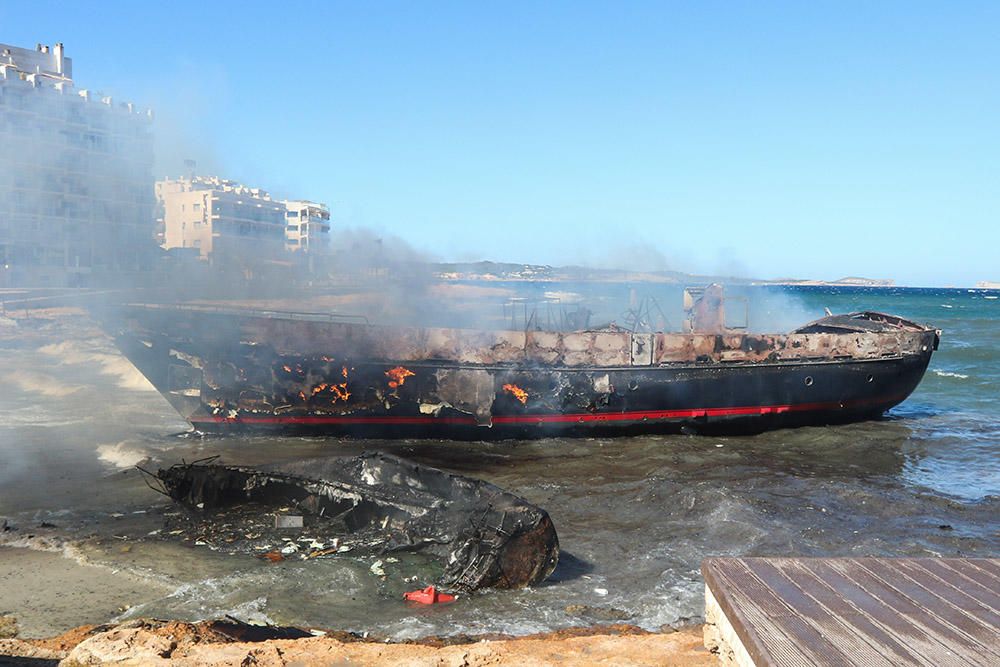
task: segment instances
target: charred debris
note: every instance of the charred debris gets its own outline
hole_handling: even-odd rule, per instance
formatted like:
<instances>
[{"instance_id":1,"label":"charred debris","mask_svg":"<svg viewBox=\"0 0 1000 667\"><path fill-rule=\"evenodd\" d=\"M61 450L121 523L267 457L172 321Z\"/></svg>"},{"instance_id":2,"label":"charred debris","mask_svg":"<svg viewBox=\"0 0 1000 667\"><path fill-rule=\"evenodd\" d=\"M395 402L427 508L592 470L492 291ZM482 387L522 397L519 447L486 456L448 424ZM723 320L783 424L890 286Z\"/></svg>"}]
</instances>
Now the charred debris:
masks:
<instances>
[{"instance_id":1,"label":"charred debris","mask_svg":"<svg viewBox=\"0 0 1000 667\"><path fill-rule=\"evenodd\" d=\"M546 511L490 483L453 474L380 453L367 453L354 457L335 457L300 461L266 469L220 465L213 459L175 465L155 472L144 471L152 487L190 510L168 518L165 533L222 551L253 554L275 561L291 558L311 559L346 555L384 555L407 551L429 553L445 565L438 586L463 593L484 588L521 588L542 582L554 570L560 553L556 531ZM289 538L289 528L299 528L299 537Z\"/></svg>"}]
</instances>

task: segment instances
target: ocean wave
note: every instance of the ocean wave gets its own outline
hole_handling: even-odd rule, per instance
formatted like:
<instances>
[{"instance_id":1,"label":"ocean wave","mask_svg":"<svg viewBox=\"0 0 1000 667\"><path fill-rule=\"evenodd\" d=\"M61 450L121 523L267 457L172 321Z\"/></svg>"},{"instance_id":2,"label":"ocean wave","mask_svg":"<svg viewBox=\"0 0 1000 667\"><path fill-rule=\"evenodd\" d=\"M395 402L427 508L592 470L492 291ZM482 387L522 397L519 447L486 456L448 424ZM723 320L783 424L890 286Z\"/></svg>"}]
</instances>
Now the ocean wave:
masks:
<instances>
[{"instance_id":1,"label":"ocean wave","mask_svg":"<svg viewBox=\"0 0 1000 667\"><path fill-rule=\"evenodd\" d=\"M155 571L148 568L119 561L106 561L99 553L97 559L91 556L80 541L54 534L25 533L21 531L0 532L0 547L25 549L59 555L80 566L98 568L128 577L141 583L158 587L165 591L175 590L179 584L176 579L167 574Z\"/></svg>"},{"instance_id":2,"label":"ocean wave","mask_svg":"<svg viewBox=\"0 0 1000 667\"><path fill-rule=\"evenodd\" d=\"M227 575L174 584L171 591L162 596L136 605L124 612L117 620L150 616L166 615L182 618L214 618L232 616L251 623L272 624L276 622L268 613L268 601L267 592L277 583L284 583L275 580L275 574L270 572L256 572L236 571Z\"/></svg>"},{"instance_id":3,"label":"ocean wave","mask_svg":"<svg viewBox=\"0 0 1000 667\"><path fill-rule=\"evenodd\" d=\"M116 378L119 386L123 389L156 391L155 389L143 375L125 358L120 355L88 348L74 341L65 341L41 346L38 351L57 360L61 365L96 364L99 368L99 372L104 375Z\"/></svg>"},{"instance_id":4,"label":"ocean wave","mask_svg":"<svg viewBox=\"0 0 1000 667\"><path fill-rule=\"evenodd\" d=\"M11 409L0 411L0 427L35 426L49 428L56 428L92 422L97 417L92 413L67 417L65 410L48 411L42 405L33 405L28 407Z\"/></svg>"},{"instance_id":5,"label":"ocean wave","mask_svg":"<svg viewBox=\"0 0 1000 667\"><path fill-rule=\"evenodd\" d=\"M7 534L0 534L0 546L5 547L19 548L57 554L82 566L93 567L102 567L116 572L119 568L109 566L103 563L92 561L80 547L78 542L58 535L15 532Z\"/></svg>"},{"instance_id":6,"label":"ocean wave","mask_svg":"<svg viewBox=\"0 0 1000 667\"><path fill-rule=\"evenodd\" d=\"M75 385L61 382L53 376L35 371L21 369L6 373L3 377L7 384L11 384L17 387L22 391L35 393L50 397L59 398L65 397L85 389L84 385Z\"/></svg>"},{"instance_id":7,"label":"ocean wave","mask_svg":"<svg viewBox=\"0 0 1000 667\"><path fill-rule=\"evenodd\" d=\"M98 446L96 450L100 460L121 469L131 468L149 457L147 453L136 448L128 445L127 441L122 441L117 443Z\"/></svg>"},{"instance_id":8,"label":"ocean wave","mask_svg":"<svg viewBox=\"0 0 1000 667\"><path fill-rule=\"evenodd\" d=\"M969 375L948 371L944 371L936 369L933 369L933 373L941 377L950 377L960 379L968 379Z\"/></svg>"}]
</instances>

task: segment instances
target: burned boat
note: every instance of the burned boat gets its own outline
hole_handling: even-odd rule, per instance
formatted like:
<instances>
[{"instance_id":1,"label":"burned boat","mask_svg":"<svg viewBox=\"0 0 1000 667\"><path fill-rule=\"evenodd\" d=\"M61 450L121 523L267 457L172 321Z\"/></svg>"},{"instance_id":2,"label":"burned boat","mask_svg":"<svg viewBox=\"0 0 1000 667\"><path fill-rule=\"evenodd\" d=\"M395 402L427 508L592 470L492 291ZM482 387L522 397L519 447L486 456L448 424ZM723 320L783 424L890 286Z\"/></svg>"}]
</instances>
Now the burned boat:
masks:
<instances>
[{"instance_id":1,"label":"burned boat","mask_svg":"<svg viewBox=\"0 0 1000 667\"><path fill-rule=\"evenodd\" d=\"M482 330L383 326L327 314L262 311L190 305L135 304L123 307L117 342L124 353L181 414L200 431L258 430L393 437L518 438L651 432L754 432L777 427L838 423L875 418L905 399L920 382L941 334L933 328L887 314L870 312L830 315L785 334L756 334L726 326L721 287L713 286L686 295L688 317L682 332L666 333L612 327L601 330Z\"/></svg>"},{"instance_id":2,"label":"burned boat","mask_svg":"<svg viewBox=\"0 0 1000 667\"><path fill-rule=\"evenodd\" d=\"M277 528L270 530L259 520L278 510L278 517L297 518L299 531L310 536L301 551L293 539L285 550L305 559L363 552L382 554L413 550L437 556L446 565L438 584L452 590L469 591L484 588L521 588L542 582L555 569L560 547L553 523L546 511L489 483L449 473L384 454L368 453L353 457L337 457L300 461L269 469L226 466L214 461L178 464L151 474L162 493L194 510L199 519L170 533L198 533L198 542L237 552L267 551L274 544L282 545ZM280 552L263 553L282 559Z\"/></svg>"}]
</instances>

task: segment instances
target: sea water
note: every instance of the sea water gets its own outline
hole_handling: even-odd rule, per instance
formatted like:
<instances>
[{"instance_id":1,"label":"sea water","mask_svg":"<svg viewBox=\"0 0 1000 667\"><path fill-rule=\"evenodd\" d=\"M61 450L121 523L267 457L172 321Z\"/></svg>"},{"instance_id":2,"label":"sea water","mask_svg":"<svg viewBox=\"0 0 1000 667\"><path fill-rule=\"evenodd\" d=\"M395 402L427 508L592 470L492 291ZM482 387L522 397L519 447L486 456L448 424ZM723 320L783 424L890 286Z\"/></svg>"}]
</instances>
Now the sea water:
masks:
<instances>
[{"instance_id":1,"label":"sea water","mask_svg":"<svg viewBox=\"0 0 1000 667\"><path fill-rule=\"evenodd\" d=\"M396 639L432 634L499 632L526 633L592 623L627 622L653 629L700 618L703 602L700 560L712 555L895 556L997 556L1000 543L1000 298L986 290L768 287L731 291L751 302L750 326L778 323L787 328L832 311L881 310L941 328L941 345L915 394L880 420L839 426L790 429L743 437L663 436L488 442L349 440L336 438L198 437L90 323L42 323L3 330L0 343L0 514L18 529L0 533L0 544L59 549L76 559L160 584L167 593L130 601L121 618L145 616L203 619L229 614L244 620L343 629ZM402 592L429 582L434 564L416 555L383 564L385 578L371 572L374 558L349 555L334 559L273 563L174 541L161 534L164 513L176 511L171 502L149 489L133 466L155 467L219 454L225 463L256 465L316 456L354 454L366 450L381 450L492 482L546 508L556 525L563 553L558 569L547 582L530 590L485 592L443 606L417 607L402 602ZM613 286L598 297L595 317L616 318L612 301L640 302L635 289ZM529 289L558 293L566 304L583 289L573 285L541 285ZM657 300L674 302L680 290L665 287ZM41 589L38 600L57 600L61 591ZM666 319L677 319L679 310L663 308ZM0 560L16 552L0 549Z\"/></svg>"}]
</instances>

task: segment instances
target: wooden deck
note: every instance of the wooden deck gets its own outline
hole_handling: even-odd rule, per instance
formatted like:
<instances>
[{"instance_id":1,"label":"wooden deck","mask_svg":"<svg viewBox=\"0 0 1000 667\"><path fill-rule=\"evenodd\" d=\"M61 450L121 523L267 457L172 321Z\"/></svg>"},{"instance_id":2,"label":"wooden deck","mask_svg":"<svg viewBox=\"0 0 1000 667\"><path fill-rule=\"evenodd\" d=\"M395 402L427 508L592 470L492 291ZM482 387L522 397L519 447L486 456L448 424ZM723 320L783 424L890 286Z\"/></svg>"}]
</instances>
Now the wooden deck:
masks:
<instances>
[{"instance_id":1,"label":"wooden deck","mask_svg":"<svg viewBox=\"0 0 1000 667\"><path fill-rule=\"evenodd\" d=\"M955 665L1000 666L1000 559L924 558L708 558L701 567L706 583L706 647L718 650L723 664L790 667L823 665L895 667L905 665L940 667Z\"/></svg>"}]
</instances>

